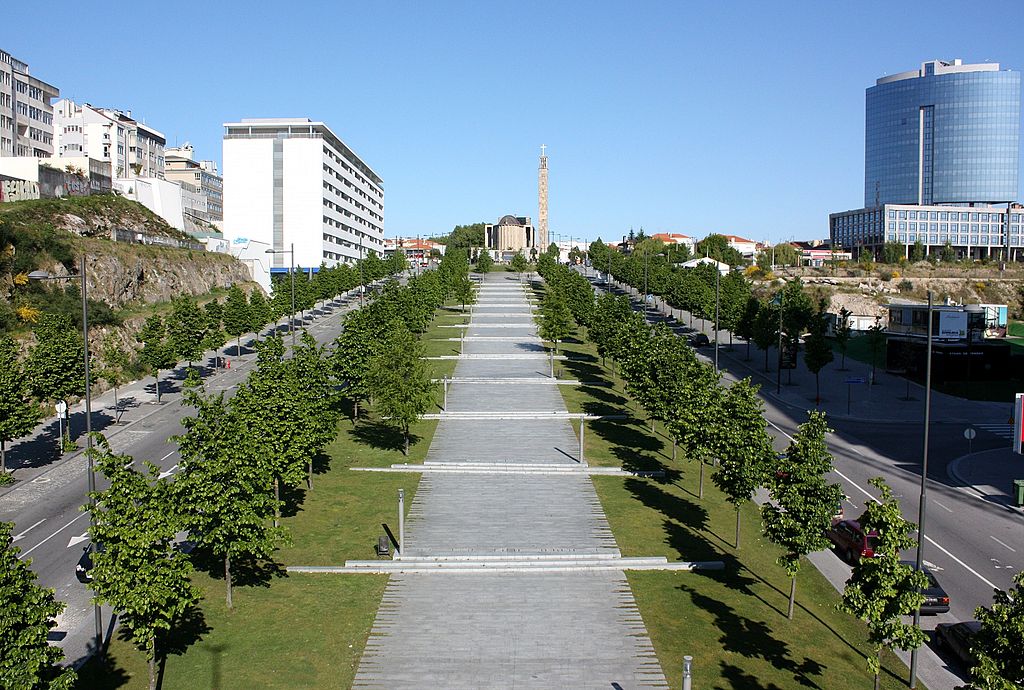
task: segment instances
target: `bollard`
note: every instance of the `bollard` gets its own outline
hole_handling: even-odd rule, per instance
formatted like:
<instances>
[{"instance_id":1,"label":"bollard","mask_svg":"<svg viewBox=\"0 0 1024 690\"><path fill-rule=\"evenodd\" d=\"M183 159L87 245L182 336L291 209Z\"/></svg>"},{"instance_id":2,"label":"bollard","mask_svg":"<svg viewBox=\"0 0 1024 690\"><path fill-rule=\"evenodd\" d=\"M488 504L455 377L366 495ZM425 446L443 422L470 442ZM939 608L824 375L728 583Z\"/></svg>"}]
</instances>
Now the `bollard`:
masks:
<instances>
[{"instance_id":1,"label":"bollard","mask_svg":"<svg viewBox=\"0 0 1024 690\"><path fill-rule=\"evenodd\" d=\"M683 680L683 690L691 690L692 676L692 656L686 655L684 657Z\"/></svg>"},{"instance_id":2,"label":"bollard","mask_svg":"<svg viewBox=\"0 0 1024 690\"><path fill-rule=\"evenodd\" d=\"M584 465L584 439L585 419L581 417L580 419L579 440L579 463Z\"/></svg>"},{"instance_id":3,"label":"bollard","mask_svg":"<svg viewBox=\"0 0 1024 690\"><path fill-rule=\"evenodd\" d=\"M443 380L444 395L444 399L443 410L447 412L448 398L448 378L446 375Z\"/></svg>"},{"instance_id":4,"label":"bollard","mask_svg":"<svg viewBox=\"0 0 1024 690\"><path fill-rule=\"evenodd\" d=\"M399 525L399 542L398 547L396 550L400 558L404 551L404 489L398 489L398 503Z\"/></svg>"}]
</instances>

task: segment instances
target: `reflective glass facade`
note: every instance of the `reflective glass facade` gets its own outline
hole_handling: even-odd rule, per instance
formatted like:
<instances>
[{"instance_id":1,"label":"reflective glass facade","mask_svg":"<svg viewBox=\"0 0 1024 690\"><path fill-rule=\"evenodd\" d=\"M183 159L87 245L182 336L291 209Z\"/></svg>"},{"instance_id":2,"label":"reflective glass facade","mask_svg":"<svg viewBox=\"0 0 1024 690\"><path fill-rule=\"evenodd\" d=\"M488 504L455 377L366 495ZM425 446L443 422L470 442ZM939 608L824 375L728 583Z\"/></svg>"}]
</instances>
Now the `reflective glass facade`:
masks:
<instances>
[{"instance_id":1,"label":"reflective glass facade","mask_svg":"<svg viewBox=\"0 0 1024 690\"><path fill-rule=\"evenodd\" d=\"M942 204L1009 201L1017 199L1020 107L1020 73L1012 71L965 70L948 73L935 73L934 63L925 63L919 76L885 80L866 90L865 169L865 208L888 203L905 204Z\"/></svg>"}]
</instances>

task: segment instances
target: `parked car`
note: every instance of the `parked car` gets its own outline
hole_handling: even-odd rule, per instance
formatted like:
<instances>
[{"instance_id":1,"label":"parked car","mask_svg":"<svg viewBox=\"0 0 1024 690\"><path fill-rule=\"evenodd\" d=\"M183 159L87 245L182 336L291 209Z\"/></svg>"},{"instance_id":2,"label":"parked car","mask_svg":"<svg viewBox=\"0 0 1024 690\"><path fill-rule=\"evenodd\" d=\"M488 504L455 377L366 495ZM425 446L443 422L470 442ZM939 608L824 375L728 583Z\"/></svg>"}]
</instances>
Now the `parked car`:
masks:
<instances>
[{"instance_id":1,"label":"parked car","mask_svg":"<svg viewBox=\"0 0 1024 690\"><path fill-rule=\"evenodd\" d=\"M93 565L91 557L92 549L91 544L83 548L83 553L76 565L75 572L77 579L84 584L90 582L92 578L90 571Z\"/></svg>"},{"instance_id":2,"label":"parked car","mask_svg":"<svg viewBox=\"0 0 1024 690\"><path fill-rule=\"evenodd\" d=\"M950 601L948 595L939 583L932 571L926 567L922 567L922 571L928 579L928 585L921 591L926 600L922 603L920 611L922 615L933 615L941 613L947 613L950 609L949 605ZM914 568L916 563L908 561L900 561L904 564Z\"/></svg>"},{"instance_id":3,"label":"parked car","mask_svg":"<svg viewBox=\"0 0 1024 690\"><path fill-rule=\"evenodd\" d=\"M863 557L870 558L874 556L874 548L877 536L875 532L865 533L856 520L837 520L825 534L833 543L836 551L844 560L852 565L859 561Z\"/></svg>"},{"instance_id":4,"label":"parked car","mask_svg":"<svg viewBox=\"0 0 1024 690\"><path fill-rule=\"evenodd\" d=\"M690 337L690 344L695 347L704 346L711 344L709 338L705 333L696 333Z\"/></svg>"},{"instance_id":5,"label":"parked car","mask_svg":"<svg viewBox=\"0 0 1024 690\"><path fill-rule=\"evenodd\" d=\"M975 620L955 623L941 623L936 626L934 636L935 645L940 650L946 652L962 665L965 670L970 670L974 663L974 658L971 652L971 646L974 638L980 630L981 624Z\"/></svg>"}]
</instances>

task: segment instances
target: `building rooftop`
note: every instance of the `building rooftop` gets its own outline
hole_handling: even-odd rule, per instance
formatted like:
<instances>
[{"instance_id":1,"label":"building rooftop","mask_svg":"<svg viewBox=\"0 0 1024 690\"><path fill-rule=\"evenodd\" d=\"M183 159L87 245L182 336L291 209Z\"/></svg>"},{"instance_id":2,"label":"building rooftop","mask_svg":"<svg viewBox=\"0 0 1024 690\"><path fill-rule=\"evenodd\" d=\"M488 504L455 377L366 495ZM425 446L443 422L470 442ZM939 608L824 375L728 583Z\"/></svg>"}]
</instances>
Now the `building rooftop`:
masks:
<instances>
[{"instance_id":1,"label":"building rooftop","mask_svg":"<svg viewBox=\"0 0 1024 690\"><path fill-rule=\"evenodd\" d=\"M945 74L958 73L980 72L999 71L999 63L987 63L965 64L959 58L948 61L944 60L935 60L923 62L919 70L912 70L881 77L876 80L876 85L929 76L937 76Z\"/></svg>"}]
</instances>

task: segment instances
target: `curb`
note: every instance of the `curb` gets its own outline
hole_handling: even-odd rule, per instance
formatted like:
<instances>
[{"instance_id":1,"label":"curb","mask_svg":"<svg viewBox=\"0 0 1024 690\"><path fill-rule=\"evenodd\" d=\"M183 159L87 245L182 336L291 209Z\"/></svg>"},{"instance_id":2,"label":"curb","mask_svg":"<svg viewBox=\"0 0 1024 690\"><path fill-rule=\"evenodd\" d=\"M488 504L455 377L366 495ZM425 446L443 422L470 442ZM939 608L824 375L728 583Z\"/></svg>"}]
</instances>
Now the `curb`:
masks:
<instances>
[{"instance_id":1,"label":"curb","mask_svg":"<svg viewBox=\"0 0 1024 690\"><path fill-rule=\"evenodd\" d=\"M948 477L952 480L957 483L959 488L969 491L977 497L988 501L988 496L967 480L960 474L959 469L961 463L968 460L982 452L991 452L989 451L979 451L979 453L970 453L957 457L948 464L946 469ZM1024 516L1024 507L1016 507L1009 503L1002 506L1008 510Z\"/></svg>"}]
</instances>

